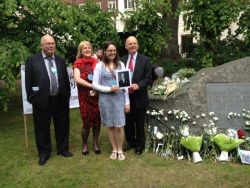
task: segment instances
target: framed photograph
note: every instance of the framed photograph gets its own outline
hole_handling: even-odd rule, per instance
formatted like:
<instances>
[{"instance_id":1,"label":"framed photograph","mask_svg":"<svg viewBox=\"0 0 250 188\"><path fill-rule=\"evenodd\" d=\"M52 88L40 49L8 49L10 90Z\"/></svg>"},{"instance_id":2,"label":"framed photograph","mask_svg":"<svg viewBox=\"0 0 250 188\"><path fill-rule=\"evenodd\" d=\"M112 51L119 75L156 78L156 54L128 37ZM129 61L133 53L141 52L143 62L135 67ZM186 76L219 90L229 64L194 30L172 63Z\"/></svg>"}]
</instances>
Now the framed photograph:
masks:
<instances>
[{"instance_id":1,"label":"framed photograph","mask_svg":"<svg viewBox=\"0 0 250 188\"><path fill-rule=\"evenodd\" d=\"M131 82L130 71L129 69L120 69L122 70L117 70L116 73L116 78L117 84L121 89L130 87L131 86Z\"/></svg>"}]
</instances>

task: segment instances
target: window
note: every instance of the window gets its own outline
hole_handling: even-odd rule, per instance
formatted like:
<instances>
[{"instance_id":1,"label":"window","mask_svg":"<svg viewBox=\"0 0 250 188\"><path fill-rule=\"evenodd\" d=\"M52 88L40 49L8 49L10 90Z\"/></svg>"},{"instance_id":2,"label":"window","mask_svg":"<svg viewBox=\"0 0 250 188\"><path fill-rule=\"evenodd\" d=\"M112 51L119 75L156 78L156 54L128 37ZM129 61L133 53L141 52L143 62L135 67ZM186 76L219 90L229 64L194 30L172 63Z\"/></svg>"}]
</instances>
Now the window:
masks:
<instances>
[{"instance_id":1,"label":"window","mask_svg":"<svg viewBox=\"0 0 250 188\"><path fill-rule=\"evenodd\" d=\"M108 1L108 9L116 9L116 1Z\"/></svg>"},{"instance_id":2,"label":"window","mask_svg":"<svg viewBox=\"0 0 250 188\"><path fill-rule=\"evenodd\" d=\"M124 0L124 3L125 9L132 9L134 7L133 0Z\"/></svg>"},{"instance_id":3,"label":"window","mask_svg":"<svg viewBox=\"0 0 250 188\"><path fill-rule=\"evenodd\" d=\"M97 2L98 5L101 10L101 2Z\"/></svg>"}]
</instances>

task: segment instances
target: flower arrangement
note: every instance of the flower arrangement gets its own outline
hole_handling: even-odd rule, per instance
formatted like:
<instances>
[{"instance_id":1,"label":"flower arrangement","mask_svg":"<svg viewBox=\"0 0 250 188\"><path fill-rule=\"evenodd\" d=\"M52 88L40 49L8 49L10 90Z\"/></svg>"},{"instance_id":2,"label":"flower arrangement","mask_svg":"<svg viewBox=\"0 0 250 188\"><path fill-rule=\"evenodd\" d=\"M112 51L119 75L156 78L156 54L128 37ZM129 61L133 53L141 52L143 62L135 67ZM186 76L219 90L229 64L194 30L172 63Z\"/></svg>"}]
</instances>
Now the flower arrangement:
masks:
<instances>
[{"instance_id":1,"label":"flower arrangement","mask_svg":"<svg viewBox=\"0 0 250 188\"><path fill-rule=\"evenodd\" d=\"M203 113L201 114L190 117L187 112L178 110L173 110L166 112L162 110L158 111L155 109L151 108L147 112L148 134L146 142L145 153L150 151L151 146L153 146L153 152L162 157L182 159L186 157L191 160L188 150L193 153L192 157L194 162L201 162L202 158L207 159L223 161L229 161L228 152L233 150L234 152L230 152L230 156L239 154L240 156L250 160L250 151L248 155L243 151L239 152L235 149L241 144L240 148L244 143L244 148L250 148L250 138L246 136L245 130L241 129L237 130L233 129L228 129L224 134L222 133L218 134L217 124L219 120L214 114L214 112L211 112L207 115ZM237 113L237 118L239 117ZM250 115L248 120L250 120Z\"/></svg>"},{"instance_id":2,"label":"flower arrangement","mask_svg":"<svg viewBox=\"0 0 250 188\"><path fill-rule=\"evenodd\" d=\"M163 82L156 86L156 88L151 90L150 91L151 94L160 96L162 100L167 100L170 96L174 96L178 89L179 89L186 83L191 82L185 77L184 76L186 75L190 77L196 73L193 69L181 69L181 70L174 74L173 74L171 78L167 77L165 77Z\"/></svg>"},{"instance_id":3,"label":"flower arrangement","mask_svg":"<svg viewBox=\"0 0 250 188\"><path fill-rule=\"evenodd\" d=\"M194 163L201 162L202 160L202 159L199 153L201 147L203 136L190 136L189 133L189 127L188 125L184 125L181 129L180 131L183 137L181 139L180 144L184 146L187 149L192 152L193 156L193 159Z\"/></svg>"}]
</instances>

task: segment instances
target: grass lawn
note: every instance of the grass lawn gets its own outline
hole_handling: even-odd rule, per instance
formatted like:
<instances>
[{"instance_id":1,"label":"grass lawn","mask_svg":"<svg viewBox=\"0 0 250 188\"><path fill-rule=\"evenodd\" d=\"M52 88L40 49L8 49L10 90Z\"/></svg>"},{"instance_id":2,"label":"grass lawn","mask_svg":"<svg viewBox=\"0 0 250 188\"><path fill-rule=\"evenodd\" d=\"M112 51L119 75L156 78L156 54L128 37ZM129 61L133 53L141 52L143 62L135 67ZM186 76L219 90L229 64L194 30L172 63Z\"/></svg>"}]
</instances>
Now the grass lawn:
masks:
<instances>
[{"instance_id":1,"label":"grass lawn","mask_svg":"<svg viewBox=\"0 0 250 188\"><path fill-rule=\"evenodd\" d=\"M125 153L126 161L112 161L108 158L112 150L109 142L107 128L102 126L100 138L101 155L96 155L93 150L93 141L91 135L89 139L90 155L86 157L81 154L81 139L80 132L82 124L79 109L72 109L70 112L71 129L70 127L70 151L75 155L71 158L66 158L56 155L54 134L53 133L53 126L51 126L53 152L49 161L42 167L38 165L38 157L35 142L32 115L28 115L28 125L29 149L25 150L25 141L20 81L18 81L17 89L17 93L10 95L9 113L6 113L0 110L0 187L77 187L154 187L241 187L250 187L250 166L237 163L217 163L208 161L198 164L194 164L186 160L181 161L173 160L157 157L153 154L148 154L140 156L136 156L132 151Z\"/></svg>"}]
</instances>

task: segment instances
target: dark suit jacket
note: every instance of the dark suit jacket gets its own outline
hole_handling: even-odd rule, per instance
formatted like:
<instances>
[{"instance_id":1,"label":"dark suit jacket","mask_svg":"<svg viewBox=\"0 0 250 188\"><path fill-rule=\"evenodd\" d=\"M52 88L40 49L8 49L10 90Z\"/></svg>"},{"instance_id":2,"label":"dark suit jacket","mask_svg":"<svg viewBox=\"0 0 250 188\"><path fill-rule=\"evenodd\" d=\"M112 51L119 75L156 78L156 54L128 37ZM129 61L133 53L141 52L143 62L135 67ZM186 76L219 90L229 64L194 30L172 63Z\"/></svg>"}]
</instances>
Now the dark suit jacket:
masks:
<instances>
[{"instance_id":1,"label":"dark suit jacket","mask_svg":"<svg viewBox=\"0 0 250 188\"><path fill-rule=\"evenodd\" d=\"M125 79L124 82L121 80L119 82L119 87L129 86L129 81Z\"/></svg>"},{"instance_id":2,"label":"dark suit jacket","mask_svg":"<svg viewBox=\"0 0 250 188\"><path fill-rule=\"evenodd\" d=\"M149 105L149 103L147 91L147 87L151 84L152 80L152 73L151 62L150 58L139 53L137 55L132 81L132 85L134 83L138 85L139 86L139 90L133 92L133 94L129 96L132 97L134 97L137 108L143 108ZM128 59L128 55L125 56L121 58L121 60L125 65L126 66Z\"/></svg>"},{"instance_id":3,"label":"dark suit jacket","mask_svg":"<svg viewBox=\"0 0 250 188\"><path fill-rule=\"evenodd\" d=\"M49 77L43 57L41 52L36 54L29 56L26 62L25 73L25 83L27 95L27 100L34 106L43 109L47 105L50 93L50 81ZM58 78L59 88L59 92L65 101L65 102L69 102L70 94L70 84L67 71L66 64L64 59L56 55L55 56L55 60L57 68ZM34 87L36 87L35 91Z\"/></svg>"}]
</instances>

